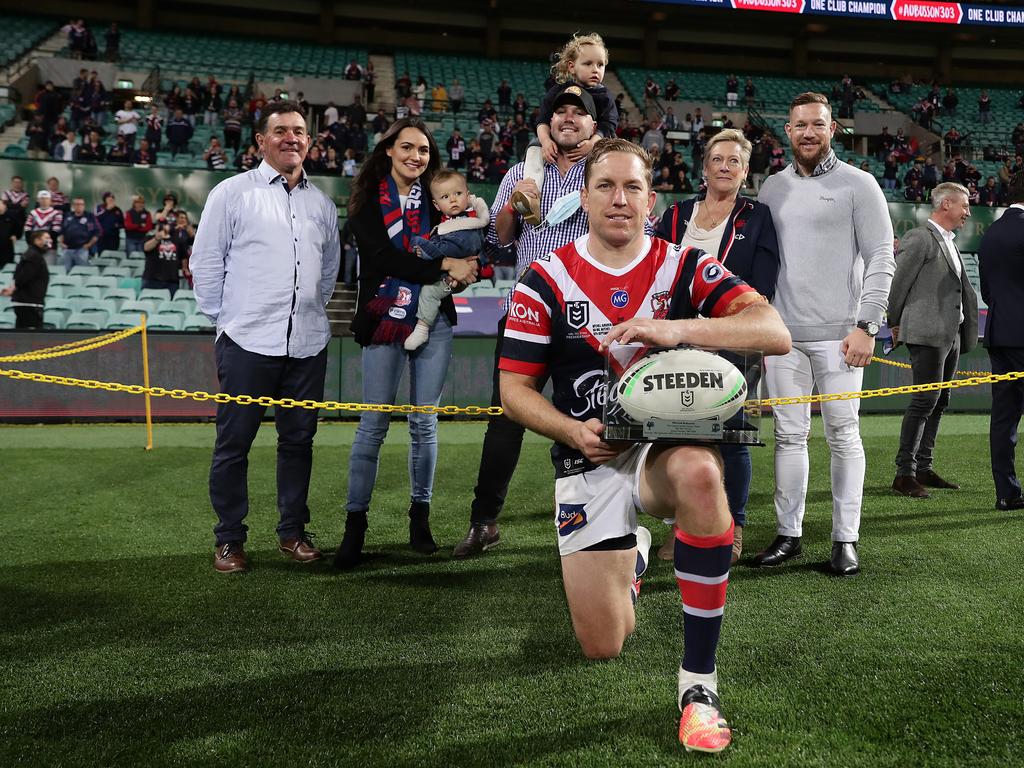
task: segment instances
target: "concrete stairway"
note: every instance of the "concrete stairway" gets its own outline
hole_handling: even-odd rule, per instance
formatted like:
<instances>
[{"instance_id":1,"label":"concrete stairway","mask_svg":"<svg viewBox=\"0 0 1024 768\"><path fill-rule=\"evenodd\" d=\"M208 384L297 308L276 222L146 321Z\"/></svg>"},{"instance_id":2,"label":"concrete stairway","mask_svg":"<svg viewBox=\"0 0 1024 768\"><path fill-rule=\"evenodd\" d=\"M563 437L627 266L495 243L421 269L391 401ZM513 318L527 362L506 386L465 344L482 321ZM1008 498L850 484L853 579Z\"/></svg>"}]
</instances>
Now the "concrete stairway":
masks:
<instances>
[{"instance_id":1,"label":"concrete stairway","mask_svg":"<svg viewBox=\"0 0 1024 768\"><path fill-rule=\"evenodd\" d=\"M635 125L644 118L640 110L632 98L630 94L616 74L610 70L606 70L603 83L607 88L613 99L621 93L624 94L623 105L623 109L627 112L631 122Z\"/></svg>"},{"instance_id":2,"label":"concrete stairway","mask_svg":"<svg viewBox=\"0 0 1024 768\"><path fill-rule=\"evenodd\" d=\"M394 114L395 104L395 83L396 79L394 67L394 60L392 56L371 54L368 61L373 64L376 75L375 99L373 103L367 106L368 113L372 114L382 107L386 114L390 116Z\"/></svg>"},{"instance_id":3,"label":"concrete stairway","mask_svg":"<svg viewBox=\"0 0 1024 768\"><path fill-rule=\"evenodd\" d=\"M333 336L350 335L350 326L356 305L356 291L347 289L344 284L338 282L335 291L327 306L327 313Z\"/></svg>"}]
</instances>

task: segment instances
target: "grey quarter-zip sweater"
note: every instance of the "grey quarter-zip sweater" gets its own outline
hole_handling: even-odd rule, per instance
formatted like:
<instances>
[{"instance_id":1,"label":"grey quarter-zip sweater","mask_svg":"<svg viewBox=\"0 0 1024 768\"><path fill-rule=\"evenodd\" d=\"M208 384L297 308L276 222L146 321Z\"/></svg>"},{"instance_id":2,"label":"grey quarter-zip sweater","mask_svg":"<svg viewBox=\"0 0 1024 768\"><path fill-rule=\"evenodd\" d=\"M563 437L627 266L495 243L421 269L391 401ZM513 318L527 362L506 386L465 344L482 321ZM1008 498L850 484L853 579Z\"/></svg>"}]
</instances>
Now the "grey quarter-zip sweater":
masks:
<instances>
[{"instance_id":1,"label":"grey quarter-zip sweater","mask_svg":"<svg viewBox=\"0 0 1024 768\"><path fill-rule=\"evenodd\" d=\"M800 176L793 165L763 181L757 200L769 206L778 237L781 263L774 304L795 341L841 340L861 321L882 322L887 306L890 285L895 269L893 228L883 193L874 176L840 161L819 175Z\"/></svg>"}]
</instances>

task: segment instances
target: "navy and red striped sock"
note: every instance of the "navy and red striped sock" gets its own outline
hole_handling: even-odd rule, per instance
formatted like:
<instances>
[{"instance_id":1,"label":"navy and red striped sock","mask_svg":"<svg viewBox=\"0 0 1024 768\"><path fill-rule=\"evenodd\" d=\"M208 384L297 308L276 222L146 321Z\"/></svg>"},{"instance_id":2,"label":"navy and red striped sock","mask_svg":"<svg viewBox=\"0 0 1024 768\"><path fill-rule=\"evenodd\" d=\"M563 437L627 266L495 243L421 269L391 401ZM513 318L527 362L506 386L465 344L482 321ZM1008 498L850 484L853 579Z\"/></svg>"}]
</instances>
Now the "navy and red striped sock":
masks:
<instances>
[{"instance_id":1,"label":"navy and red striped sock","mask_svg":"<svg viewBox=\"0 0 1024 768\"><path fill-rule=\"evenodd\" d=\"M715 669L715 657L723 617L734 536L734 526L731 521L728 531L715 536L695 536L677 528L674 552L675 573L683 604L684 620L684 653L682 665L684 670L699 674L712 674Z\"/></svg>"}]
</instances>

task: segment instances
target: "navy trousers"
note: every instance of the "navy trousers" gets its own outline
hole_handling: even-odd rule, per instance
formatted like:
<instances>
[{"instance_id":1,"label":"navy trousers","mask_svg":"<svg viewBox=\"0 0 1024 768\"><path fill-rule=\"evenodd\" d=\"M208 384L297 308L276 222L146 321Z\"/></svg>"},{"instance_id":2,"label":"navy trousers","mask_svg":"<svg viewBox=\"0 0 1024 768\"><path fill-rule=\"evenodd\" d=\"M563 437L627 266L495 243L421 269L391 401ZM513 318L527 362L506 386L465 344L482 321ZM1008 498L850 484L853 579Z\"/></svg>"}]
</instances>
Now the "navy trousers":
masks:
<instances>
[{"instance_id":1,"label":"navy trousers","mask_svg":"<svg viewBox=\"0 0 1024 768\"><path fill-rule=\"evenodd\" d=\"M1015 471L1015 452L1018 428L1024 406L1024 380L992 383L992 405L990 419L990 442L991 464L997 499L1014 499L1021 496L1021 486ZM993 374L999 374L1024 370L1024 347L989 347Z\"/></svg>"},{"instance_id":2,"label":"navy trousers","mask_svg":"<svg viewBox=\"0 0 1024 768\"><path fill-rule=\"evenodd\" d=\"M264 406L221 403L217 411L217 435L209 479L210 499L219 521L214 528L217 546L245 541L247 529L244 521L249 509L247 484L248 454L266 410ZM327 356L327 347L316 356L305 358L260 355L241 348L225 334L221 334L215 345L216 362L221 392L233 395L244 394L301 400L323 398ZM275 407L275 423L278 435L277 456L277 501L280 519L277 529L279 539L284 540L301 535L310 518L307 500L312 464L312 446L317 427L318 410Z\"/></svg>"}]
</instances>

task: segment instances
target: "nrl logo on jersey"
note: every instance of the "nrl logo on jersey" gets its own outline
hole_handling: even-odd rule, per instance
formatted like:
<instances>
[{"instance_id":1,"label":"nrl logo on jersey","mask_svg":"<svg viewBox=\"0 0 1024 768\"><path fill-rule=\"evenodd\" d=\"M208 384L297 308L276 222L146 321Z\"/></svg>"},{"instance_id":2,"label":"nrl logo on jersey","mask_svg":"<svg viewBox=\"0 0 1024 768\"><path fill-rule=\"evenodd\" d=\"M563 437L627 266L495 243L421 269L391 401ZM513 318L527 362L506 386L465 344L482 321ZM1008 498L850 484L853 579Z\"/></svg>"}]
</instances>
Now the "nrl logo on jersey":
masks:
<instances>
[{"instance_id":1,"label":"nrl logo on jersey","mask_svg":"<svg viewBox=\"0 0 1024 768\"><path fill-rule=\"evenodd\" d=\"M566 319L569 326L576 330L580 330L588 324L589 320L589 301L570 301L566 303Z\"/></svg>"}]
</instances>

